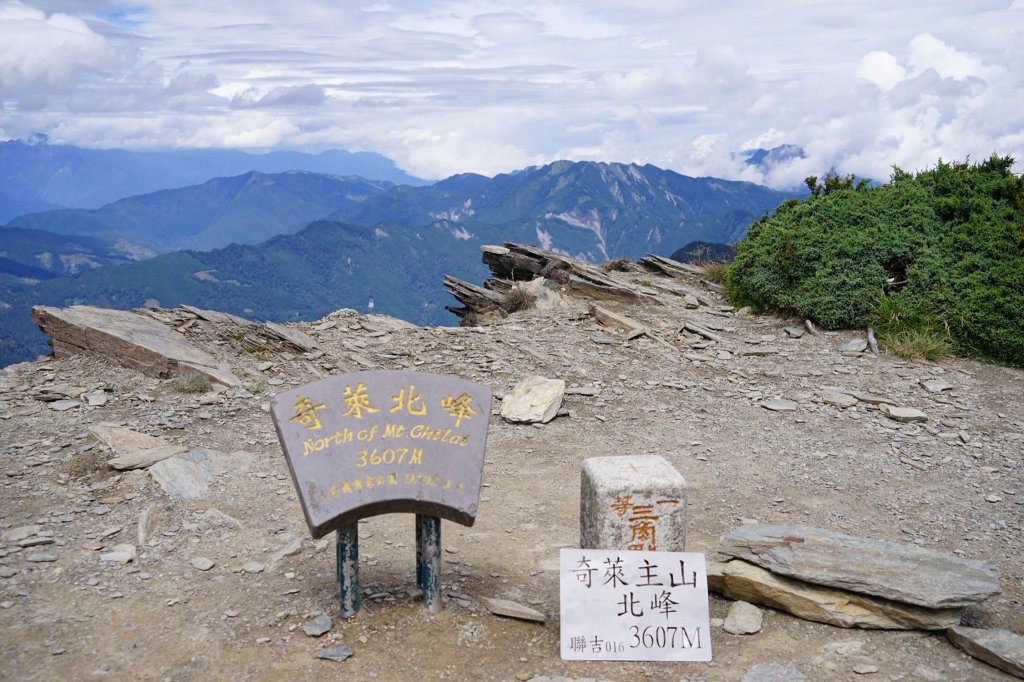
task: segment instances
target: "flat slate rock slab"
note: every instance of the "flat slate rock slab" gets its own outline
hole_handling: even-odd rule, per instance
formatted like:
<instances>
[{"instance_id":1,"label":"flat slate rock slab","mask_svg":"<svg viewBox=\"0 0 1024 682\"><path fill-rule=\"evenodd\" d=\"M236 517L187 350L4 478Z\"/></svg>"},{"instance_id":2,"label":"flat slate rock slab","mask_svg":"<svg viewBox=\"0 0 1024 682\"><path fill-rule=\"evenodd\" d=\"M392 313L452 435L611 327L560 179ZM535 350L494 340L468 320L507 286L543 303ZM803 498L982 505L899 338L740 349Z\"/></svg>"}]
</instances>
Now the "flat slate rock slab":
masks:
<instances>
[{"instance_id":1,"label":"flat slate rock slab","mask_svg":"<svg viewBox=\"0 0 1024 682\"><path fill-rule=\"evenodd\" d=\"M213 381L230 385L240 385L241 381L229 372L219 369L215 358L191 344L186 338L160 322L131 312L107 309L90 306L74 306L66 308L37 306L32 309L32 318L42 331L52 337L51 345L56 356L76 353L100 356L115 364L139 370L145 375L160 378L168 378L191 372L203 374Z\"/></svg>"},{"instance_id":2,"label":"flat slate rock slab","mask_svg":"<svg viewBox=\"0 0 1024 682\"><path fill-rule=\"evenodd\" d=\"M947 629L947 637L951 643L976 658L1019 678L1024 678L1024 638L1005 629L984 629L958 626Z\"/></svg>"},{"instance_id":3,"label":"flat slate rock slab","mask_svg":"<svg viewBox=\"0 0 1024 682\"><path fill-rule=\"evenodd\" d=\"M733 560L725 563L708 563L707 570L709 589L732 599L741 600L785 611L803 619L847 628L944 630L960 622L961 609L931 609L809 583L778 575L758 566L739 560Z\"/></svg>"},{"instance_id":4,"label":"flat slate rock slab","mask_svg":"<svg viewBox=\"0 0 1024 682\"><path fill-rule=\"evenodd\" d=\"M929 608L956 608L976 603L1001 592L998 570L992 565L917 546L845 535L814 527L755 524L740 527L723 536L720 547L722 553L757 564L775 573L805 581Z\"/></svg>"},{"instance_id":5,"label":"flat slate rock slab","mask_svg":"<svg viewBox=\"0 0 1024 682\"><path fill-rule=\"evenodd\" d=\"M536 610L513 601L495 598L482 598L482 601L489 612L495 615L538 622L545 623L547 619L544 614Z\"/></svg>"}]
</instances>

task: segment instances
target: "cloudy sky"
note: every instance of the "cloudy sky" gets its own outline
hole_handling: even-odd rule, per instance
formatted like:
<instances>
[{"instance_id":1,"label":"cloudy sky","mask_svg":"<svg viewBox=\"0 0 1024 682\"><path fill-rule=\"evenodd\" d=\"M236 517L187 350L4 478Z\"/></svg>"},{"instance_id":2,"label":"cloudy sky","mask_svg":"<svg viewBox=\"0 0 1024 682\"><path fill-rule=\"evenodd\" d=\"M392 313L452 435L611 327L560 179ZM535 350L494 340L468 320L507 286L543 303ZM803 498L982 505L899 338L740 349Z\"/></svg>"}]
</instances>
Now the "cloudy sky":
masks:
<instances>
[{"instance_id":1,"label":"cloudy sky","mask_svg":"<svg viewBox=\"0 0 1024 682\"><path fill-rule=\"evenodd\" d=\"M894 163L909 171L933 165L938 158L981 160L994 152L1024 160L1024 0L860 0L856 2L732 0L570 0L382 0L358 3L339 0L137 0L129 4L99 0L0 0L0 140L47 132L52 142L107 148L229 147L257 151L276 149L373 151L386 155L411 174L433 180L459 172L494 174L559 159L650 163L687 174L746 179L784 188L830 168L887 180ZM746 167L733 154L741 149L797 144L806 155L764 171Z\"/></svg>"}]
</instances>

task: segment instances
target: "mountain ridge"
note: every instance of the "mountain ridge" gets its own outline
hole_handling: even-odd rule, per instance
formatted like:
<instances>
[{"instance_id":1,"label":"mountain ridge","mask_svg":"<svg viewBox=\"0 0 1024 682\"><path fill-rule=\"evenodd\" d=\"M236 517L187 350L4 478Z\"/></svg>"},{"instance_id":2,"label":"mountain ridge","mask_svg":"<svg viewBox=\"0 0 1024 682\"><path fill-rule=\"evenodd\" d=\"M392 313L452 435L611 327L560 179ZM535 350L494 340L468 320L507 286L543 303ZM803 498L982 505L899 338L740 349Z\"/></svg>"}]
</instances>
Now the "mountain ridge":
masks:
<instances>
[{"instance_id":1,"label":"mountain ridge","mask_svg":"<svg viewBox=\"0 0 1024 682\"><path fill-rule=\"evenodd\" d=\"M428 224L496 243L504 240L533 242L594 262L620 257L637 258L646 251L669 253L690 241L731 242L741 238L748 224L792 195L749 183L711 178L693 178L649 165L590 162L557 161L538 168L489 178L466 174L420 188L400 187L334 214L330 218L354 224L395 224L407 227Z\"/></svg>"},{"instance_id":2,"label":"mountain ridge","mask_svg":"<svg viewBox=\"0 0 1024 682\"><path fill-rule=\"evenodd\" d=\"M126 197L200 184L217 177L235 176L254 170L269 174L298 170L345 176L351 175L398 184L422 184L426 182L400 170L390 159L375 153L329 150L315 154L289 151L276 151L260 154L218 149L193 149L150 151L132 151L120 149L90 149L66 145L47 144L45 135L31 141L11 140L0 143L0 224L26 212L64 208L97 208Z\"/></svg>"},{"instance_id":3,"label":"mountain ridge","mask_svg":"<svg viewBox=\"0 0 1024 682\"><path fill-rule=\"evenodd\" d=\"M309 223L343 207L353 205L394 186L390 182L372 181L355 176L340 176L299 171L272 174L250 171L237 176L213 179L199 185L176 189L167 189L118 200L97 209L65 209L15 217L8 226L49 231L60 234L93 236L113 240L121 239L142 244L160 251L219 248L233 242L248 244L259 243L278 234L294 232Z\"/></svg>"}]
</instances>

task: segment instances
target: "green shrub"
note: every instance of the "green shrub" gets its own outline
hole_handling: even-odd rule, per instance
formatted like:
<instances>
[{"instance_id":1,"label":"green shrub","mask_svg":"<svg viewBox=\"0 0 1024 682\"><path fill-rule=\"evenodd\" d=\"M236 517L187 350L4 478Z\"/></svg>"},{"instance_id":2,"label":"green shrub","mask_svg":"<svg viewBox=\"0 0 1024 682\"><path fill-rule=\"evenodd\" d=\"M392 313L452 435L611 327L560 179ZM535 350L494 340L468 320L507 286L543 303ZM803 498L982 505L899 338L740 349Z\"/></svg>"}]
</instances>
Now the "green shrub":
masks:
<instances>
[{"instance_id":1,"label":"green shrub","mask_svg":"<svg viewBox=\"0 0 1024 682\"><path fill-rule=\"evenodd\" d=\"M936 347L918 355L936 357L947 351L1024 366L1024 180L1011 172L1011 158L994 156L979 164L939 162L936 168L911 175L896 168L890 183L873 187L847 179L807 182L820 190L804 201L786 203L751 226L726 274L727 290L736 303L798 315L831 329L873 325L887 347Z\"/></svg>"}]
</instances>

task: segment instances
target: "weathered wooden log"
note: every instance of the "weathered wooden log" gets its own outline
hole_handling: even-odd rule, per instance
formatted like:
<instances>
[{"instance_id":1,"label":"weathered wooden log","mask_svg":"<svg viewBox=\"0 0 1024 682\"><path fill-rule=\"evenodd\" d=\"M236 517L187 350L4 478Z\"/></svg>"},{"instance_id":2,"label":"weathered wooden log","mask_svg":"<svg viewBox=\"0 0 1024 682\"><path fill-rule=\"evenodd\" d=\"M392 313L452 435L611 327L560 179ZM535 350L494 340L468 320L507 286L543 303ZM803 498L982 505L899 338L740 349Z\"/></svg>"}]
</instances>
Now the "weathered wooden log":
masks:
<instances>
[{"instance_id":1,"label":"weathered wooden log","mask_svg":"<svg viewBox=\"0 0 1024 682\"><path fill-rule=\"evenodd\" d=\"M869 326L867 329L867 340L871 351L875 357L879 357L879 349L877 341L872 327Z\"/></svg>"}]
</instances>

